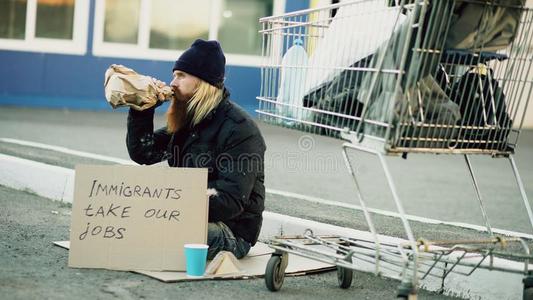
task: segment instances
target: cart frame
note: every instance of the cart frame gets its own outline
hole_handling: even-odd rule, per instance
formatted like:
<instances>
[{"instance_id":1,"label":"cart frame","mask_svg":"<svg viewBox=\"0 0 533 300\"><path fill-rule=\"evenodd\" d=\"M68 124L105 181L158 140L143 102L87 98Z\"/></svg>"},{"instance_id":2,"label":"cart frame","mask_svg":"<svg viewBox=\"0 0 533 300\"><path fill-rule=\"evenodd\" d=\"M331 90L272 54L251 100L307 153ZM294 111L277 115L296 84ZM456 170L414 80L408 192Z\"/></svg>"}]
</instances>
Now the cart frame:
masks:
<instances>
[{"instance_id":1,"label":"cart frame","mask_svg":"<svg viewBox=\"0 0 533 300\"><path fill-rule=\"evenodd\" d=\"M520 21L514 38L505 49L506 53L487 54L483 47L469 52L466 60L461 52L445 52L443 48L451 21L455 2L450 0L431 5L429 0L402 0L383 11L396 11L396 18L386 30L390 36L375 49L366 64L343 65L316 60L314 65L304 61L287 63L283 54L289 52L290 41L299 46L304 38L308 49L318 52L316 43L325 41L325 32L336 23L362 15L346 15L348 9L375 3L383 0L357 0L260 19L263 26L263 58L261 93L257 112L265 121L303 131L334 136L347 141L342 146L342 154L348 171L356 187L356 196L372 235L372 240L363 240L346 237L316 236L310 230L298 237L278 237L271 240L270 245L275 251L267 266L265 281L269 290L276 291L281 288L289 253L337 265L340 288L348 288L352 280L352 270L358 269L357 263L373 263L373 273L380 275L386 270L399 272L397 279L401 280L397 296L412 299L416 298L419 280L431 276L441 277L443 287L445 278L452 272L468 276L479 268L524 274L524 299L533 299L533 274L529 269L529 262L533 257L525 241L521 238L495 236L486 212L484 200L469 155L479 154L508 159L530 223L533 229L533 213L513 156L529 101L521 99L533 90L531 59L526 63L524 44L533 42L533 30L523 25L533 23L533 12L513 2L464 0L475 5L520 11ZM488 237L483 240L451 241L430 241L415 238L384 156L409 153L459 154L464 156ZM381 242L366 202L361 192L357 175L348 154L348 150L377 156L383 170L407 239L406 244L389 244ZM447 111L443 105L432 113L428 112L434 103L425 102L438 87L427 93L423 90L424 81L440 75L434 69L436 60L454 72L454 76L472 73L475 79L469 90L459 90L460 107L471 92L477 89L481 109L475 111L467 107L458 120L430 121L431 117ZM346 110L302 104L300 100L306 90L311 97L320 94L315 90L312 94L296 71L303 73L308 82L327 73L330 86L344 71L351 75L336 92L349 88L353 73L358 86L348 97L361 97L362 108L359 116L345 111L353 111L354 103ZM524 267L521 271L493 266L495 256L524 260ZM517 243L523 249L522 253L508 253L497 250L510 243ZM335 38L333 47L345 52L343 40ZM371 113L376 107L384 112L381 120ZM389 54L395 51L399 54L391 65ZM443 92L439 97L441 102L452 99ZM449 13L440 19L436 16L444 11ZM336 124L322 121L332 117ZM284 85L284 81L290 81L291 76L298 79ZM333 10L340 14L336 21ZM502 100L502 90L508 95ZM388 90L389 94L375 94ZM497 82L503 86L499 92Z\"/></svg>"}]
</instances>

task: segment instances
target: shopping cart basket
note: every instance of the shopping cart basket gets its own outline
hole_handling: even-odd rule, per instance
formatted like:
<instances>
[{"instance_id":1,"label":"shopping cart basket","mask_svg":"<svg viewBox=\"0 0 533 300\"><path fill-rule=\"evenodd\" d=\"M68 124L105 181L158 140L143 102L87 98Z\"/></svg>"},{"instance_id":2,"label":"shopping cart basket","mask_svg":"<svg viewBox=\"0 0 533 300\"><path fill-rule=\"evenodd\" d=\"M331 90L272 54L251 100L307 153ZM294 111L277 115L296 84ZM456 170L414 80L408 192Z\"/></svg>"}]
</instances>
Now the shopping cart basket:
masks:
<instances>
[{"instance_id":1,"label":"shopping cart basket","mask_svg":"<svg viewBox=\"0 0 533 300\"><path fill-rule=\"evenodd\" d=\"M306 132L344 139L343 154L345 162L357 188L356 193L373 239L365 240L343 237L324 237L308 232L296 237L280 237L271 240L270 245L275 251L268 264L265 278L267 287L273 291L281 289L289 252L337 265L339 284L342 288L350 287L352 270L361 262L373 262L375 273L379 274L385 269L396 270L401 283L398 296L415 298L419 279L434 275L444 280L452 271L469 275L478 268L497 269L493 264L493 257L499 255L524 261L524 298L533 299L533 276L527 268L531 258L527 244L520 238L496 236L492 230L469 156L483 154L509 160L530 221L533 226L533 215L513 157L533 83L531 43L533 39L533 12L525 8L523 0L502 1L454 0L439 1L419 0L360 0L344 2L321 8L309 9L261 19L263 43L262 83L257 114L266 122ZM383 155L405 155L409 153L459 154L464 156L488 234L486 240L430 241L415 238ZM384 243L380 241L365 201L360 192L356 173L348 157L348 149L377 155L384 172L409 243ZM523 253L502 253L499 248L516 243ZM501 267L501 271L514 272Z\"/></svg>"}]
</instances>

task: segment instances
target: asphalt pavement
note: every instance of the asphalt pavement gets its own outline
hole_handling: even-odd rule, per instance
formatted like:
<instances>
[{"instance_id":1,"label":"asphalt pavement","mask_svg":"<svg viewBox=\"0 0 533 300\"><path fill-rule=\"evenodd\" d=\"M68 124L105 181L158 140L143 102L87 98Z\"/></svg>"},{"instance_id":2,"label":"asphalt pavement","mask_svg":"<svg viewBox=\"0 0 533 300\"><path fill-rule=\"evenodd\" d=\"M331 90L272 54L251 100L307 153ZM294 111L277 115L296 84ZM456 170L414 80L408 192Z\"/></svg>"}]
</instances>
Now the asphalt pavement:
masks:
<instances>
[{"instance_id":1,"label":"asphalt pavement","mask_svg":"<svg viewBox=\"0 0 533 300\"><path fill-rule=\"evenodd\" d=\"M337 286L336 272L332 272L298 277L286 277L281 292L273 293L267 290L262 278L242 280L226 280L165 283L135 273L96 269L76 269L67 267L68 251L53 245L51 241L68 240L69 234L71 209L69 205L47 199L25 191L17 191L0 185L0 255L0 299L234 299L343 299L347 298L368 299L395 299L398 281L376 277L370 274L356 272L352 286L344 291ZM458 299L420 290L419 295L420 299Z\"/></svg>"}]
</instances>

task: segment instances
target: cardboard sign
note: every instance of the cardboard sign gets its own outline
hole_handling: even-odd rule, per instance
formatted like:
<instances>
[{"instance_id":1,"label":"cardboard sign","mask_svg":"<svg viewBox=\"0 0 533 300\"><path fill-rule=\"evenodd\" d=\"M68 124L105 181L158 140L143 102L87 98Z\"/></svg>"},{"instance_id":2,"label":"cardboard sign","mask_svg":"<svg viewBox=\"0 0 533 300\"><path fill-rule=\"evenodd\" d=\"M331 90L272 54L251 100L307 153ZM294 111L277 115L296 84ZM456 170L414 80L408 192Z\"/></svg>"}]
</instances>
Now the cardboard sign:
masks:
<instances>
[{"instance_id":1,"label":"cardboard sign","mask_svg":"<svg viewBox=\"0 0 533 300\"><path fill-rule=\"evenodd\" d=\"M78 165L75 171L75 186L70 235L71 249L69 256L69 266L84 268L103 268L120 270L185 271L184 243L207 243L208 208L207 185L207 169L136 166L110 166Z\"/></svg>"}]
</instances>

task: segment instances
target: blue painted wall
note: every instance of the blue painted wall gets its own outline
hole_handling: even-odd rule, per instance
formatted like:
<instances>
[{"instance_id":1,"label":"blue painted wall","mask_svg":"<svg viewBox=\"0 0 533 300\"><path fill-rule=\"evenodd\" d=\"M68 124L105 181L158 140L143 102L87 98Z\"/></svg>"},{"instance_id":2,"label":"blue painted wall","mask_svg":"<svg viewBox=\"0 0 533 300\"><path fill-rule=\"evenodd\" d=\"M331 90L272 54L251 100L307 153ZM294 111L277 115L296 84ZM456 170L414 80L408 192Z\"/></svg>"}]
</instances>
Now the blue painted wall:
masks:
<instances>
[{"instance_id":1,"label":"blue painted wall","mask_svg":"<svg viewBox=\"0 0 533 300\"><path fill-rule=\"evenodd\" d=\"M173 62L149 61L145 60L83 56L50 54L10 51L0 51L0 61L2 66L0 70L0 104L5 104L26 106L79 108L94 109L108 109L108 105L105 100L103 85L105 72L109 65L115 63L125 65L132 68L142 74L149 74L166 82L170 83ZM256 68L227 66L227 83L232 95L232 99L251 112L255 109L260 83L260 71Z\"/></svg>"},{"instance_id":2,"label":"blue painted wall","mask_svg":"<svg viewBox=\"0 0 533 300\"><path fill-rule=\"evenodd\" d=\"M89 21L88 48L87 54L83 56L0 50L0 105L10 105L61 108L107 110L111 109L105 100L103 87L104 73L110 64L122 64L132 68L142 74L148 74L167 82L171 80L171 69L174 62L133 59L98 57L92 55L92 49L94 10L94 1L91 1ZM260 84L260 68L233 66L226 66L226 85L232 93L232 99L252 114L257 105L255 97L259 94ZM309 8L309 0L286 0L286 11L291 11Z\"/></svg>"}]
</instances>

